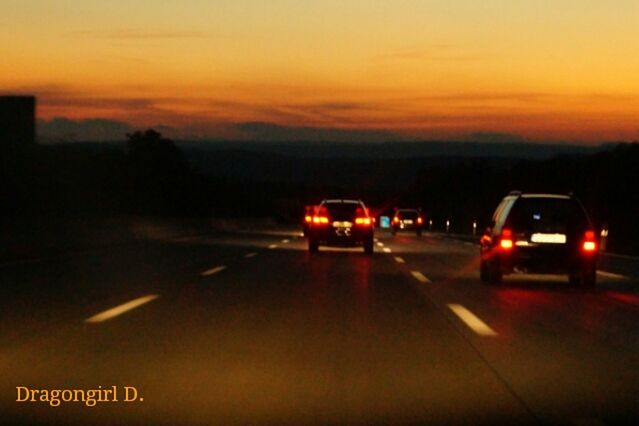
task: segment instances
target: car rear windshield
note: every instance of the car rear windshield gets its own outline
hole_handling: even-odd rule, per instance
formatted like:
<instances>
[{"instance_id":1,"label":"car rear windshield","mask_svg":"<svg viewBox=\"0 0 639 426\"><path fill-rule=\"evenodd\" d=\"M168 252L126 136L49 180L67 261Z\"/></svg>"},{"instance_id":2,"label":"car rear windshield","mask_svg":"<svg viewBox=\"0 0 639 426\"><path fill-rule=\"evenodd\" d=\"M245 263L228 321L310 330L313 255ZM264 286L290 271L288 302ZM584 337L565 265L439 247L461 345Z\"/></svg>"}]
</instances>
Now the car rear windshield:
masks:
<instances>
[{"instance_id":1,"label":"car rear windshield","mask_svg":"<svg viewBox=\"0 0 639 426\"><path fill-rule=\"evenodd\" d=\"M414 210L407 210L405 211L399 211L398 213L398 217L401 219L416 219L418 216L418 212Z\"/></svg>"},{"instance_id":2,"label":"car rear windshield","mask_svg":"<svg viewBox=\"0 0 639 426\"><path fill-rule=\"evenodd\" d=\"M551 233L576 234L590 228L590 223L583 209L578 202L572 199L550 198L519 198L514 205L507 219L507 226L512 228L517 233Z\"/></svg>"},{"instance_id":3,"label":"car rear windshield","mask_svg":"<svg viewBox=\"0 0 639 426\"><path fill-rule=\"evenodd\" d=\"M326 203L322 206L325 207L327 212L331 219L336 220L353 220L357 216L361 215L362 217L364 214L361 204L356 203Z\"/></svg>"}]
</instances>

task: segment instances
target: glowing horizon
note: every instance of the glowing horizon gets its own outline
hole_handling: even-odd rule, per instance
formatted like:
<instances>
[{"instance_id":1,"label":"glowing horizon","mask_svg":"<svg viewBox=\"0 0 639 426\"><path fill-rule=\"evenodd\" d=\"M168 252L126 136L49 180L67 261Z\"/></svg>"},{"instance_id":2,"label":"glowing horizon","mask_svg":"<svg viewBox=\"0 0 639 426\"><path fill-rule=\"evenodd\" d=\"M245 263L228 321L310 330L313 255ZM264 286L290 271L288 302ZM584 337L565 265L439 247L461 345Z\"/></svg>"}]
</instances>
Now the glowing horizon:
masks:
<instances>
[{"instance_id":1,"label":"glowing horizon","mask_svg":"<svg viewBox=\"0 0 639 426\"><path fill-rule=\"evenodd\" d=\"M5 2L3 13L0 77L0 91L7 93L32 93L38 95L38 118L103 119L121 121L137 127L161 125L174 127L184 135L239 138L234 125L247 122L263 122L281 126L380 131L417 138L461 138L474 133L503 133L533 140L600 141L638 139L639 127L639 3L619 0L612 6L601 1L513 2L498 0L479 2L468 0L448 4L432 1L367 2L363 1L217 1L185 0L179 4L159 5L152 1L86 1Z\"/></svg>"}]
</instances>

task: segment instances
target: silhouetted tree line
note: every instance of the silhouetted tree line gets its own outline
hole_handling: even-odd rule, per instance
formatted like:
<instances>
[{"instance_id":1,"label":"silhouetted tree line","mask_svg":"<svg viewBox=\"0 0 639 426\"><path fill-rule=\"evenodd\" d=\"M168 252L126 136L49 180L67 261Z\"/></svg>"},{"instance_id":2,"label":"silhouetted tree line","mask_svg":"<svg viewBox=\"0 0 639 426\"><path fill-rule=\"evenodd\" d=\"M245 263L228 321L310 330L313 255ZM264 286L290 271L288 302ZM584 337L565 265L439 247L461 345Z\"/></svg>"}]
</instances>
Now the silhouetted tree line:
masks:
<instances>
[{"instance_id":1,"label":"silhouetted tree line","mask_svg":"<svg viewBox=\"0 0 639 426\"><path fill-rule=\"evenodd\" d=\"M477 221L479 231L487 224L499 200L511 190L550 192L573 192L581 199L598 226L607 225L610 230L609 247L614 250L639 253L639 192L635 186L639 179L639 143L623 144L589 155L561 156L545 160L528 160L484 158L430 158L403 160L305 159L294 157L260 158L247 161L247 153L222 151L214 155L228 162L224 174L215 175L195 170L175 143L153 130L128 134L125 145L76 143L34 147L18 154L2 153L0 176L0 215L50 218L89 215L118 215L255 217L268 216L287 221L299 221L305 204L313 204L325 197L352 197L364 199L378 214L391 212L394 206L420 206L437 229L443 229L446 220L451 220L451 232L471 233L473 221ZM344 179L327 179L341 174ZM274 171L283 171L273 179ZM239 170L243 173L228 173Z\"/></svg>"}]
</instances>

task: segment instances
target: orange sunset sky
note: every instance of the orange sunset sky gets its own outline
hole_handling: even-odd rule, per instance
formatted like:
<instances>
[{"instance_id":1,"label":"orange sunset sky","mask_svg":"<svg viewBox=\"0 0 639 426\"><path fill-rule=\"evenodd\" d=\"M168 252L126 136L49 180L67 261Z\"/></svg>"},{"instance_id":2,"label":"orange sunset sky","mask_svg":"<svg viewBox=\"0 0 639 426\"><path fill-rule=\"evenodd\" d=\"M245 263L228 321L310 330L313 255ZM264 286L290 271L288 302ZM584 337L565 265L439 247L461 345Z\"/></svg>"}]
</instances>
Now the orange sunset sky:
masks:
<instances>
[{"instance_id":1,"label":"orange sunset sky","mask_svg":"<svg viewBox=\"0 0 639 426\"><path fill-rule=\"evenodd\" d=\"M260 138L241 124L259 122L282 126L379 132L405 138L434 139L465 139L474 134L506 134L536 141L596 142L639 139L639 1L633 0L519 0L402 1L183 0L174 2L146 0L50 0L1 0L0 9L0 93L33 93L38 95L38 117L46 121L61 117L77 120L98 118L126 123L133 128L163 125L179 136L209 138Z\"/></svg>"}]
</instances>

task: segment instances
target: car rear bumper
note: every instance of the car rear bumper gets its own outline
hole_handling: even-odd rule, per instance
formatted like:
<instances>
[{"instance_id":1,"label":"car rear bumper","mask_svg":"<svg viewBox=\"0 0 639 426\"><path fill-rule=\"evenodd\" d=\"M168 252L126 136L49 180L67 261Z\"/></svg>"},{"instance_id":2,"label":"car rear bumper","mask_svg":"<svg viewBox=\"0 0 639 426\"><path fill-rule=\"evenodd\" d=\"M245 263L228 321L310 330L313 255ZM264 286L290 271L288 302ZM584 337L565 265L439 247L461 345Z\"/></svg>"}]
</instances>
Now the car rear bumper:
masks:
<instances>
[{"instance_id":1,"label":"car rear bumper","mask_svg":"<svg viewBox=\"0 0 639 426\"><path fill-rule=\"evenodd\" d=\"M352 228L348 231L342 230L338 231L332 227L325 228L310 228L308 237L323 245L342 247L356 246L372 241L374 232L372 228L359 229L357 228Z\"/></svg>"}]
</instances>

